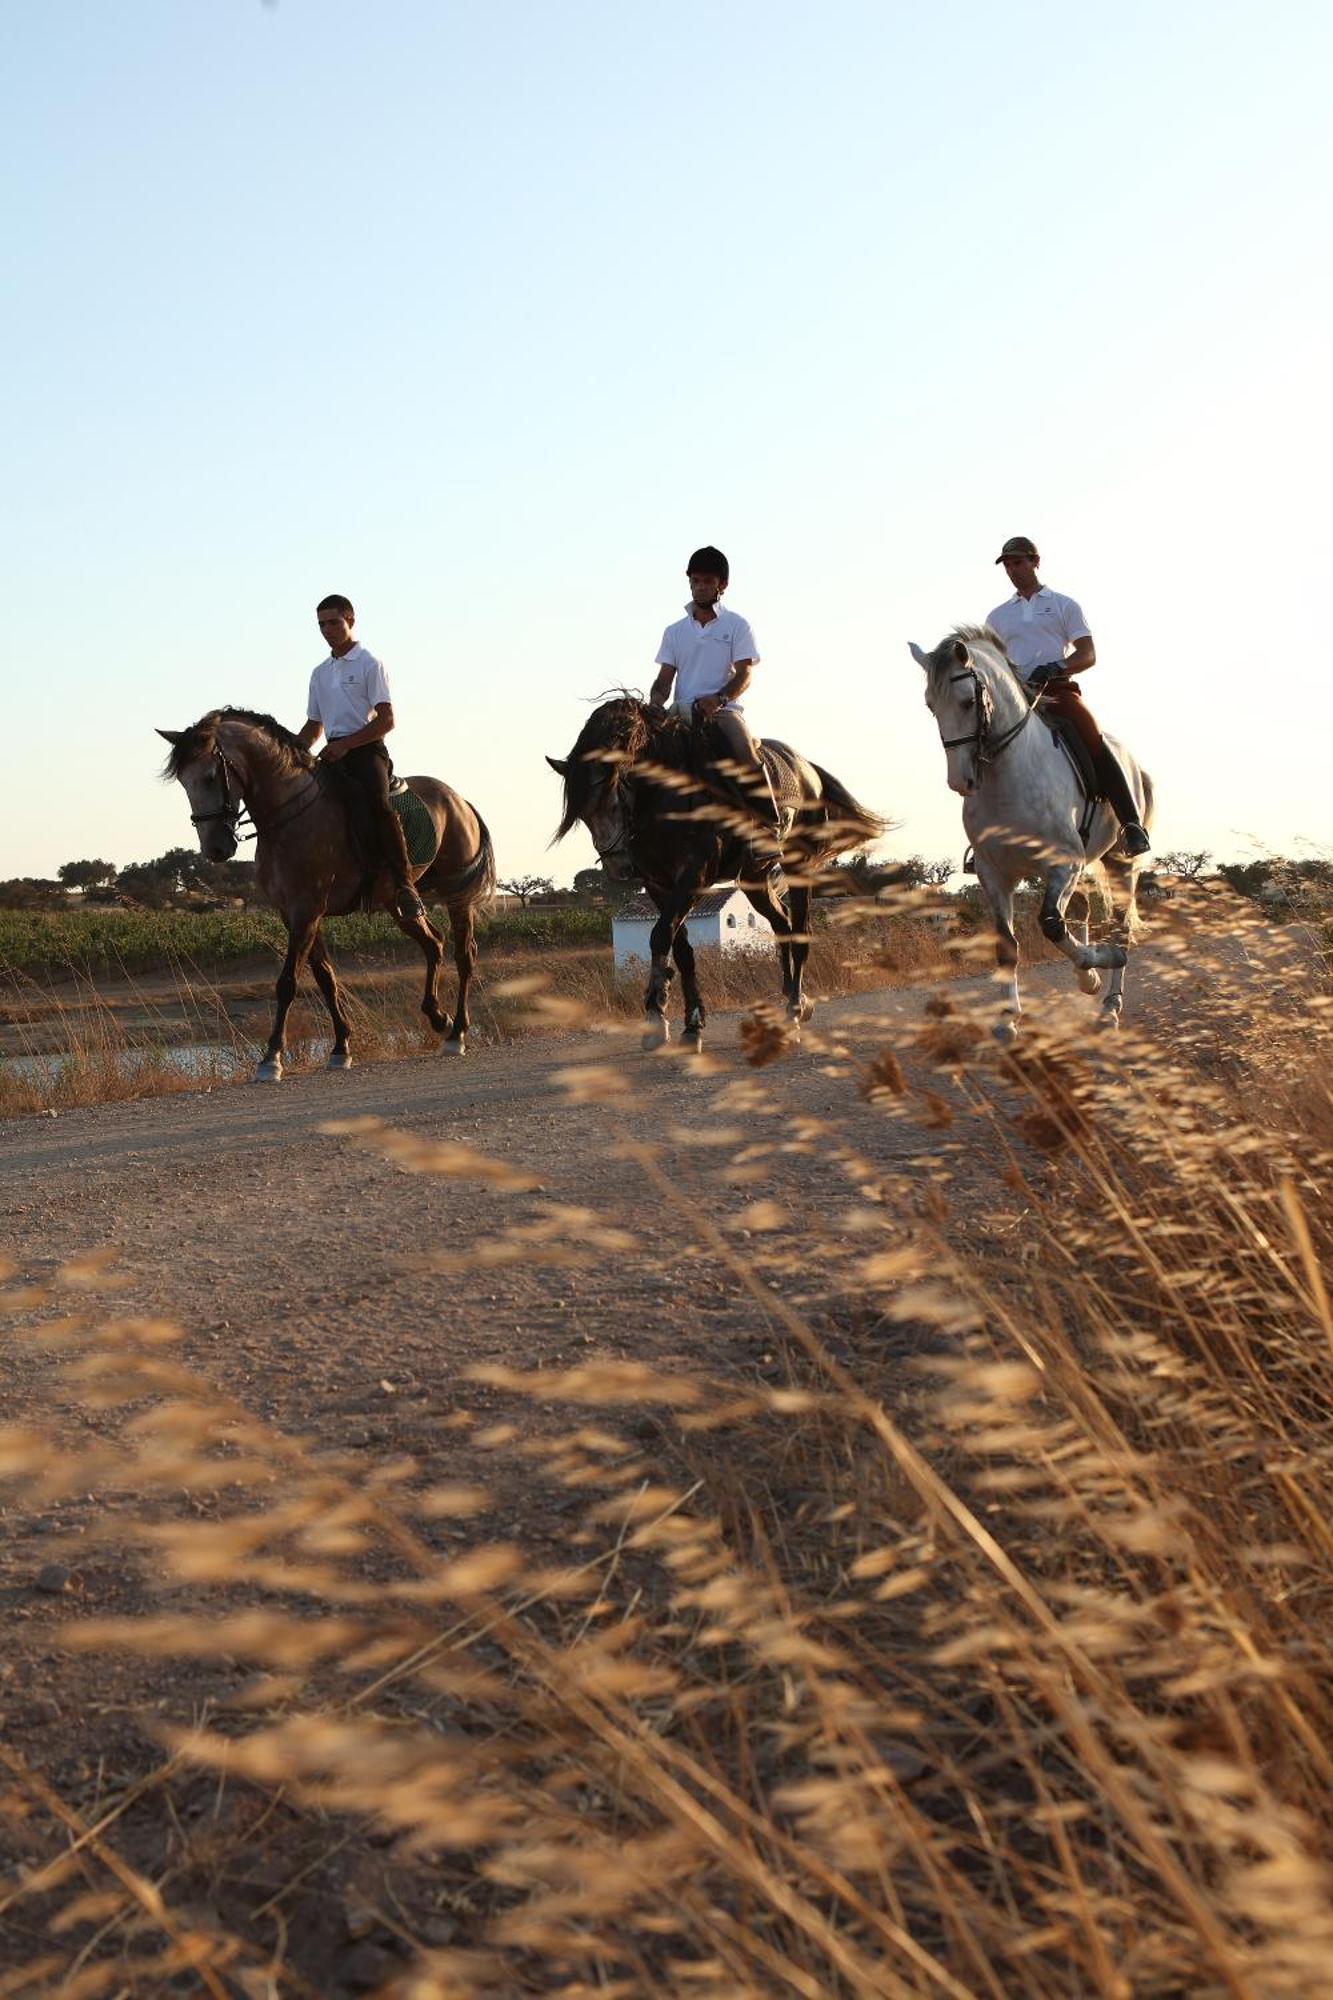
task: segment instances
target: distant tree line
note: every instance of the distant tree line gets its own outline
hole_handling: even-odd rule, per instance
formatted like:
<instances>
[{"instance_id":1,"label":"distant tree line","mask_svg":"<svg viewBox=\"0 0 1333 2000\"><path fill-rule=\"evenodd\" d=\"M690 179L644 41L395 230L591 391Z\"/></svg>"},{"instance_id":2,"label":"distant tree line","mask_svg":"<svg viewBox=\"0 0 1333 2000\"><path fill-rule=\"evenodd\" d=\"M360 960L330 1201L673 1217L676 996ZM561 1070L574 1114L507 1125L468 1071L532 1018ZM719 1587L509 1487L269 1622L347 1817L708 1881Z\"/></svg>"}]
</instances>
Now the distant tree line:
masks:
<instances>
[{"instance_id":1,"label":"distant tree line","mask_svg":"<svg viewBox=\"0 0 1333 2000\"><path fill-rule=\"evenodd\" d=\"M197 850L174 848L154 859L121 867L101 859L72 860L61 865L55 879L15 878L0 883L0 908L68 909L76 891L84 904L100 906L219 908L260 902L253 861L236 859L226 862L209 862Z\"/></svg>"},{"instance_id":2,"label":"distant tree line","mask_svg":"<svg viewBox=\"0 0 1333 2000\"><path fill-rule=\"evenodd\" d=\"M1271 907L1317 904L1326 905L1333 892L1333 860L1319 857L1296 859L1279 856L1263 856L1250 861L1214 863L1212 852L1175 850L1163 854L1154 873L1161 888L1171 882L1197 882L1209 878L1226 882L1236 893Z\"/></svg>"}]
</instances>

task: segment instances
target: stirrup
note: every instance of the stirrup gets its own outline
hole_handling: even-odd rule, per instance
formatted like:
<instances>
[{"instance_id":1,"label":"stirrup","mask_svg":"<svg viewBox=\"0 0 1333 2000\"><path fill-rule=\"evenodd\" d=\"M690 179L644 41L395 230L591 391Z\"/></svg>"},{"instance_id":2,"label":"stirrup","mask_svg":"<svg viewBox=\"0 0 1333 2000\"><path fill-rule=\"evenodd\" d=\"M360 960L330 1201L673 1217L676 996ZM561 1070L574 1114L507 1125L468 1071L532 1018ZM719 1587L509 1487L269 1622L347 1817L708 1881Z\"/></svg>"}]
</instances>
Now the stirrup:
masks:
<instances>
[{"instance_id":1,"label":"stirrup","mask_svg":"<svg viewBox=\"0 0 1333 2000\"><path fill-rule=\"evenodd\" d=\"M395 915L405 919L423 919L427 916L424 904L414 885L408 883L400 889L395 897L393 907Z\"/></svg>"},{"instance_id":2,"label":"stirrup","mask_svg":"<svg viewBox=\"0 0 1333 2000\"><path fill-rule=\"evenodd\" d=\"M1121 825L1121 841L1127 854L1132 858L1140 856L1151 851L1151 841L1146 829L1136 821L1130 820Z\"/></svg>"}]
</instances>

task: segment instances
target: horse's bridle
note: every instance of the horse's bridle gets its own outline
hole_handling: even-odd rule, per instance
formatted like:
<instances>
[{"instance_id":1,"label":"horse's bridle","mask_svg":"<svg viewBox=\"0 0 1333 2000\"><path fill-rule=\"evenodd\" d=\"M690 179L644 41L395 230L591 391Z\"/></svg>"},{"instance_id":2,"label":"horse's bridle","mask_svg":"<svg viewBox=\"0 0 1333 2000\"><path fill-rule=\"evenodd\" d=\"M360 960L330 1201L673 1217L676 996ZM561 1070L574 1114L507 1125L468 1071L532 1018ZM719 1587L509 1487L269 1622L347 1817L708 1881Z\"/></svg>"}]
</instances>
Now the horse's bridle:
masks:
<instances>
[{"instance_id":1,"label":"horse's bridle","mask_svg":"<svg viewBox=\"0 0 1333 2000\"><path fill-rule=\"evenodd\" d=\"M975 664L970 661L967 666L950 676L951 684L970 679L974 686L976 701L976 722L971 734L951 739L942 739L942 747L949 749L966 745L972 747L978 767L994 762L1025 728L1036 704L1030 701L1019 721L1013 725L997 740L990 739L990 730L994 715L993 697L978 673Z\"/></svg>"},{"instance_id":2,"label":"horse's bridle","mask_svg":"<svg viewBox=\"0 0 1333 2000\"><path fill-rule=\"evenodd\" d=\"M233 771L223 751L215 745L212 753L221 781L223 804L210 812L190 814L191 822L197 826L220 819L227 821L234 844L238 844L241 837L239 827L246 810L238 785L233 799L232 786Z\"/></svg>"},{"instance_id":3,"label":"horse's bridle","mask_svg":"<svg viewBox=\"0 0 1333 2000\"><path fill-rule=\"evenodd\" d=\"M602 863L625 856L632 860L632 849L634 832L632 806L628 787L623 781L623 771L616 774L615 785L622 817L622 831L617 841L607 848L598 847L595 839L593 844Z\"/></svg>"},{"instance_id":4,"label":"horse's bridle","mask_svg":"<svg viewBox=\"0 0 1333 2000\"><path fill-rule=\"evenodd\" d=\"M245 805L233 767L224 752L215 744L212 752L221 780L223 803L220 807L205 813L191 813L191 822L197 826L220 819L227 821L234 844L255 839L260 835L271 835L301 815L319 794L318 780L313 772L308 772L310 783L306 793L302 795L295 811L289 811L263 826L258 823ZM242 820L248 820L251 829L247 834L240 831ZM235 779L235 795L232 788Z\"/></svg>"}]
</instances>

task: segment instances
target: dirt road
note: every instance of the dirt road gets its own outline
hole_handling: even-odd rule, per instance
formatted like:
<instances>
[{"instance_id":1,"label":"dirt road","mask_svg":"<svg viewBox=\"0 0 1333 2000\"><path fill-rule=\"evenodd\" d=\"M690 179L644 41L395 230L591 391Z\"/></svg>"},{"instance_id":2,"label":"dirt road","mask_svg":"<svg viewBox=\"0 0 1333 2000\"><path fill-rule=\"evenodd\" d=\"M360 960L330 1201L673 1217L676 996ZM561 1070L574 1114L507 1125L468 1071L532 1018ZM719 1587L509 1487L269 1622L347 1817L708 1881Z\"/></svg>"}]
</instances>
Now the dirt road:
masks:
<instances>
[{"instance_id":1,"label":"dirt road","mask_svg":"<svg viewBox=\"0 0 1333 2000\"><path fill-rule=\"evenodd\" d=\"M437 1056L0 1124L0 1252L38 1279L83 1251L114 1245L124 1282L107 1311L169 1318L184 1330L178 1358L331 1463L367 1466L410 1455L423 1482L471 1480L488 1490L486 1530L551 1566L566 1562L585 1500L543 1475L541 1449L570 1426L570 1412L469 1379L477 1363L524 1369L620 1358L753 1384L789 1379L776 1320L708 1234L720 1226L855 1370L859 1355L879 1369L909 1332L848 1306L845 1258L862 1259L876 1216L849 1156L892 1185L897 1216L944 1197L968 1234L1014 1229L1021 1204L977 1122L948 1123L952 1085L914 1044L927 1027L926 992L917 987L824 1002L801 1048L762 1070L747 1065L737 1016L717 1016L706 1057L641 1054L635 1033L542 1034L454 1059ZM180 1832L216 1811L217 1786L206 1772L163 1781L161 1725L186 1722L243 1694L249 1669L231 1656L161 1660L71 1651L60 1640L65 1615L137 1615L160 1608L162 1585L116 1536L123 1495L73 1492L47 1503L0 1487L0 1749L91 1821L116 1798L116 1845L143 1874L269 1950L277 1902L306 1991L342 1996L367 1989L343 1922L352 1892L382 1908L405 1896L411 1921L372 1945L379 1978L398 1937L430 1938L439 1873L389 1861L366 1828L331 1843L322 1819L286 1808L258 1846L242 1795L225 1885ZM29 1338L22 1308L1 1326L0 1419L93 1445L120 1422L60 1376L60 1357ZM526 1258L456 1272L424 1268L430 1252L462 1253L516 1225L539 1224L550 1206L588 1212L625 1234L582 1269ZM38 1813L0 1828L0 1970L43 1951L54 1903L5 1901L5 1884L58 1851L63 1829ZM524 1187L414 1173L321 1129L325 1122L368 1117L423 1140L466 1146L526 1178ZM613 1413L660 1475L680 1478L689 1446L647 1409ZM889 1045L903 1060L908 1116L890 1116L860 1094L865 1068ZM1028 1008L1093 1023L1063 966L1027 973ZM1149 1020L1174 1004L1165 965L1141 954L1131 1006ZM764 1459L763 1477L793 1519L803 1502L800 1463ZM568 1077L598 1070L630 1087L619 1097L571 1092ZM987 983L952 983L947 998L962 1010L995 1003ZM178 1607L189 1595L168 1581L165 1601Z\"/></svg>"},{"instance_id":2,"label":"dirt road","mask_svg":"<svg viewBox=\"0 0 1333 2000\"><path fill-rule=\"evenodd\" d=\"M0 1125L0 1244L26 1272L41 1272L90 1247L116 1245L127 1284L115 1307L173 1318L186 1328L189 1357L280 1420L307 1428L322 1411L332 1419L354 1389L402 1377L436 1401L466 1361L550 1359L574 1338L633 1353L648 1308L659 1327L661 1297L677 1296L680 1334L706 1312L710 1351L733 1314L718 1276L696 1270L684 1296L677 1293L682 1263L695 1259L687 1228L612 1149L618 1137L643 1139L716 1216L735 1206L714 1165L734 1153L693 1150L681 1140L725 1126L761 1141L775 1124L760 1102L829 1121L847 1140L886 1162L908 1142L857 1095L856 1070L888 1038L908 1038L921 1018L923 994L901 990L826 1003L799 1052L758 1073L743 1061L736 1016L718 1018L705 1059L639 1053L636 1034L542 1035L515 1045L290 1078L278 1087L245 1087L100 1107ZM619 1225L660 1240L655 1255L614 1260L591 1287L558 1273L507 1268L462 1284L417 1268L422 1252L460 1248L516 1219L515 1198L469 1181L413 1176L319 1131L325 1121L371 1115L425 1138L459 1141L539 1178L541 1200L592 1207ZM816 1160L774 1153L745 1195L835 1207L847 1200L846 1180ZM624 1067L634 1095L621 1107L569 1102L557 1073L589 1061Z\"/></svg>"}]
</instances>

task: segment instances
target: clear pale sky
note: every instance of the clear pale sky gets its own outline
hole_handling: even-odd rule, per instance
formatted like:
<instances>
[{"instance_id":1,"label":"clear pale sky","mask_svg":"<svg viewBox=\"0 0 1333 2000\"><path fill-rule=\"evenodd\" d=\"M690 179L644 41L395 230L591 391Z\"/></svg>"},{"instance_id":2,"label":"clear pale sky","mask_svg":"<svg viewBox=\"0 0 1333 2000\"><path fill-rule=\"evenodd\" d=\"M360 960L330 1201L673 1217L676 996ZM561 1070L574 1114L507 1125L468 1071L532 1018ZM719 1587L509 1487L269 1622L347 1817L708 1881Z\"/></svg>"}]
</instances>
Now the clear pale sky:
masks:
<instances>
[{"instance_id":1,"label":"clear pale sky","mask_svg":"<svg viewBox=\"0 0 1333 2000\"><path fill-rule=\"evenodd\" d=\"M398 767L443 775L476 802L494 830L501 871L571 874L593 858L582 832L548 855L559 792L542 753L564 754L601 689L649 682L660 631L684 603L683 560L700 541L720 543L764 657L746 707L757 730L789 739L899 821L889 852L960 853L959 814L907 646L984 615L1007 589L992 559L1013 532L1040 542L1045 580L1081 599L1100 652L1087 697L1155 775L1159 848L1208 846L1225 856L1333 842L1327 739L1333 9L1320 4L1038 4L641 0L494 0L484 8L427 0L8 0L0 11L7 310L0 325L7 678L0 875L49 874L71 857L129 862L193 840L183 792L159 785L157 724L178 728L227 701L302 721L320 595L346 591L393 682Z\"/></svg>"}]
</instances>

